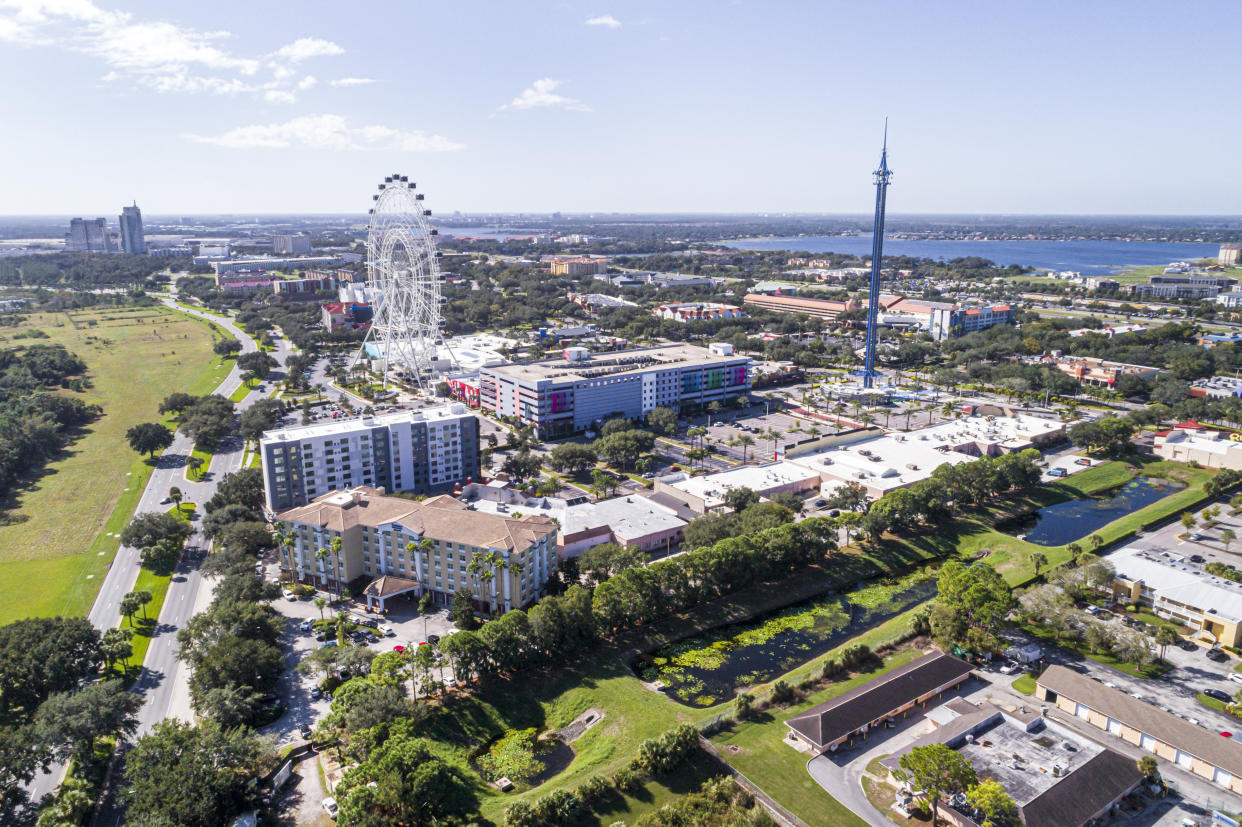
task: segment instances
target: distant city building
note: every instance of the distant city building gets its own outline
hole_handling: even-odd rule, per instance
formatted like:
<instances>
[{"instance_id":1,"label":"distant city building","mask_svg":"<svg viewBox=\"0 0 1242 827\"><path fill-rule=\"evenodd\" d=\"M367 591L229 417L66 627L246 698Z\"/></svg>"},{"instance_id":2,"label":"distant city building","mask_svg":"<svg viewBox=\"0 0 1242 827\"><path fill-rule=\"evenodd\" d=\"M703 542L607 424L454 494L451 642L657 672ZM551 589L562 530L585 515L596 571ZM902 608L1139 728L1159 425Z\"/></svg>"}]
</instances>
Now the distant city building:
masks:
<instances>
[{"instance_id":1,"label":"distant city building","mask_svg":"<svg viewBox=\"0 0 1242 827\"><path fill-rule=\"evenodd\" d=\"M309 236L301 235L282 234L284 235L274 235L272 240L273 252L278 255L290 255L309 254L311 250L311 240Z\"/></svg>"},{"instance_id":2,"label":"distant city building","mask_svg":"<svg viewBox=\"0 0 1242 827\"><path fill-rule=\"evenodd\" d=\"M176 245L165 247L150 247L147 252L149 256L158 257L169 257L192 256L193 252L192 248L186 245Z\"/></svg>"},{"instance_id":3,"label":"distant city building","mask_svg":"<svg viewBox=\"0 0 1242 827\"><path fill-rule=\"evenodd\" d=\"M307 505L282 511L276 518L292 537L290 555L294 577L302 582L341 586L363 578L372 579L363 592L369 608L384 610L386 601L404 594L416 598L429 593L438 606L448 605L457 590L475 591L475 606L483 611L499 613L530 605L544 594L544 586L558 568L557 525L545 516L528 515L520 518L470 510L466 504L445 495L420 501L388 496L372 487L361 486L321 496ZM483 568L487 578L480 590L472 564L491 559ZM341 554L321 556L316 552L328 548L339 538Z\"/></svg>"},{"instance_id":4,"label":"distant city building","mask_svg":"<svg viewBox=\"0 0 1242 827\"><path fill-rule=\"evenodd\" d=\"M73 218L70 223L70 229L65 238L65 250L71 252L94 252L111 253L116 252L113 236L107 225L107 220L103 218L88 220L80 218Z\"/></svg>"},{"instance_id":5,"label":"distant city building","mask_svg":"<svg viewBox=\"0 0 1242 827\"><path fill-rule=\"evenodd\" d=\"M119 230L121 250L125 253L132 254L146 254L147 248L145 241L141 212L134 201L133 206L123 207L119 220Z\"/></svg>"},{"instance_id":6,"label":"distant city building","mask_svg":"<svg viewBox=\"0 0 1242 827\"><path fill-rule=\"evenodd\" d=\"M1233 308L1242 307L1242 291L1232 290L1219 293L1215 298L1216 303L1227 308Z\"/></svg>"},{"instance_id":7,"label":"distant city building","mask_svg":"<svg viewBox=\"0 0 1242 827\"><path fill-rule=\"evenodd\" d=\"M408 411L266 431L260 441L266 506L274 511L300 506L325 493L358 485L378 486L386 490L425 494L452 490L454 486L479 477L478 419L459 403L416 411Z\"/></svg>"},{"instance_id":8,"label":"distant city building","mask_svg":"<svg viewBox=\"0 0 1242 827\"><path fill-rule=\"evenodd\" d=\"M1130 285L1129 290L1136 297L1150 298L1205 299L1215 297L1223 290L1230 290L1238 284L1237 279L1220 276L1192 275L1157 275L1149 278L1149 283Z\"/></svg>"},{"instance_id":9,"label":"distant city building","mask_svg":"<svg viewBox=\"0 0 1242 827\"><path fill-rule=\"evenodd\" d=\"M881 296L878 318L882 324L916 326L928 332L938 341L1014 321L1010 305L975 306L962 306L949 303L909 299L901 296ZM744 299L744 304L779 313L800 313L833 320L842 312L866 307L866 302L849 299L843 301L774 294L748 293Z\"/></svg>"},{"instance_id":10,"label":"distant city building","mask_svg":"<svg viewBox=\"0 0 1242 827\"><path fill-rule=\"evenodd\" d=\"M639 419L655 407L700 408L714 402L723 403L750 390L750 358L734 355L731 344L713 343L708 349L680 343L637 350L592 354L583 347L565 348L562 358L485 368L480 371L480 403L483 408L534 426L539 439L553 438L591 429L609 419L620 417Z\"/></svg>"},{"instance_id":11,"label":"distant city building","mask_svg":"<svg viewBox=\"0 0 1242 827\"><path fill-rule=\"evenodd\" d=\"M1119 290L1122 284L1116 279L1104 277L1089 277L1084 280L1085 286L1091 290L1099 290L1106 291Z\"/></svg>"},{"instance_id":12,"label":"distant city building","mask_svg":"<svg viewBox=\"0 0 1242 827\"><path fill-rule=\"evenodd\" d=\"M799 313L827 319L834 319L842 312L864 306L851 299L844 301L754 293L749 293L744 298L744 304L778 313Z\"/></svg>"},{"instance_id":13,"label":"distant city building","mask_svg":"<svg viewBox=\"0 0 1242 827\"><path fill-rule=\"evenodd\" d=\"M1242 398L1242 378L1223 376L1213 376L1213 377L1195 380L1191 383L1188 395L1195 398L1226 398L1237 397Z\"/></svg>"},{"instance_id":14,"label":"distant city building","mask_svg":"<svg viewBox=\"0 0 1242 827\"><path fill-rule=\"evenodd\" d=\"M552 275L571 276L592 275L606 272L608 264L607 259L590 257L554 257L551 263L550 268Z\"/></svg>"},{"instance_id":15,"label":"distant city building","mask_svg":"<svg viewBox=\"0 0 1242 827\"><path fill-rule=\"evenodd\" d=\"M1091 328L1085 327L1072 330L1068 332L1068 336L1077 338L1092 334L1101 335L1110 339L1118 336L1147 331L1149 327L1137 324L1127 324L1125 325L1108 325L1098 328Z\"/></svg>"},{"instance_id":16,"label":"distant city building","mask_svg":"<svg viewBox=\"0 0 1242 827\"><path fill-rule=\"evenodd\" d=\"M597 312L603 309L622 307L636 307L636 303L622 298L595 293L577 294L571 292L567 295L569 300L591 312Z\"/></svg>"},{"instance_id":17,"label":"distant city building","mask_svg":"<svg viewBox=\"0 0 1242 827\"><path fill-rule=\"evenodd\" d=\"M1217 258L1218 264L1226 266L1234 266L1239 264L1242 259L1242 245L1234 244L1224 244L1220 246Z\"/></svg>"},{"instance_id":18,"label":"distant city building","mask_svg":"<svg viewBox=\"0 0 1242 827\"><path fill-rule=\"evenodd\" d=\"M340 258L335 256L315 257L282 258L278 257L266 258L237 259L213 263L216 276L240 273L255 273L324 267L340 263Z\"/></svg>"},{"instance_id":19,"label":"distant city building","mask_svg":"<svg viewBox=\"0 0 1242 827\"><path fill-rule=\"evenodd\" d=\"M1025 357L1022 361L1028 364L1039 364L1054 367L1081 384L1107 388L1113 387L1118 379L1125 374L1142 378L1153 378L1162 372L1156 367L1116 362L1093 357L1066 355L1055 352L1050 355Z\"/></svg>"},{"instance_id":20,"label":"distant city building","mask_svg":"<svg viewBox=\"0 0 1242 827\"><path fill-rule=\"evenodd\" d=\"M317 275L299 279L278 279L273 282L273 290L277 295L331 291L336 289L336 279L331 273L324 275Z\"/></svg>"},{"instance_id":21,"label":"distant city building","mask_svg":"<svg viewBox=\"0 0 1242 827\"><path fill-rule=\"evenodd\" d=\"M658 477L654 483L654 491L676 499L698 514L727 510L726 497L731 490L749 489L761 497L769 497L778 493L789 492L801 495L820 490L821 478L816 470L789 462L775 462L762 465L746 465L723 471L697 476L681 472ZM761 456L762 451L755 451L754 456Z\"/></svg>"},{"instance_id":22,"label":"distant city building","mask_svg":"<svg viewBox=\"0 0 1242 827\"><path fill-rule=\"evenodd\" d=\"M1242 443L1219 431L1209 430L1195 421L1179 423L1171 429L1156 433L1154 442L1156 455L1163 459L1186 463L1195 462L1204 467L1242 470Z\"/></svg>"},{"instance_id":23,"label":"distant city building","mask_svg":"<svg viewBox=\"0 0 1242 827\"><path fill-rule=\"evenodd\" d=\"M691 302L689 303L677 303L662 305L655 308L653 314L658 318L680 322L715 319L725 319L740 318L746 315L741 309L735 306L721 303L707 302Z\"/></svg>"}]
</instances>

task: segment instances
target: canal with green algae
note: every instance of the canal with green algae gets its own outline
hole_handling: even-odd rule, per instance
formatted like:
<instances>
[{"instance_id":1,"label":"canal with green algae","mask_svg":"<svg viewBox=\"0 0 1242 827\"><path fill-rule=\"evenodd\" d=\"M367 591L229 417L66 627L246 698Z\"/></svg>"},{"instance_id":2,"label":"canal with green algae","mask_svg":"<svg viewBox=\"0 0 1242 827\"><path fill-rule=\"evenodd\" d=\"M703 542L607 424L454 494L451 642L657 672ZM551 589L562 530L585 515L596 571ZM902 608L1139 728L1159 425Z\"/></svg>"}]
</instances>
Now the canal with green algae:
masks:
<instances>
[{"instance_id":1,"label":"canal with green algae","mask_svg":"<svg viewBox=\"0 0 1242 827\"><path fill-rule=\"evenodd\" d=\"M632 667L644 681L662 681L669 696L688 706L704 707L730 699L737 689L768 681L836 647L872 627L935 596L937 574L927 569L899 579L881 581L845 594L820 597L744 623L728 626L671 644L637 660Z\"/></svg>"}]
</instances>

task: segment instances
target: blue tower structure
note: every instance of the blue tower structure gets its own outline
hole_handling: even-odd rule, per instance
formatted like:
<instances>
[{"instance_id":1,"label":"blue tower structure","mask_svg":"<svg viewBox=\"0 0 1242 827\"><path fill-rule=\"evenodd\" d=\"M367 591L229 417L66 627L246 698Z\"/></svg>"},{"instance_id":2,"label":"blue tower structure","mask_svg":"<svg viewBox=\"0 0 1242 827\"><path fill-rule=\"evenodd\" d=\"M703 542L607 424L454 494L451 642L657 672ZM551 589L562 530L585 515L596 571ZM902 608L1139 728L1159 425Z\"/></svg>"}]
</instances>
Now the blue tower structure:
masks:
<instances>
[{"instance_id":1,"label":"blue tower structure","mask_svg":"<svg viewBox=\"0 0 1242 827\"><path fill-rule=\"evenodd\" d=\"M882 264L883 239L885 227L886 193L892 174L887 165L887 122L886 120L881 160L879 167L873 174L876 188L876 201L873 232L872 264L869 293L865 353L863 375L863 388L872 388L877 374L875 367L875 352L877 337L880 280Z\"/></svg>"}]
</instances>

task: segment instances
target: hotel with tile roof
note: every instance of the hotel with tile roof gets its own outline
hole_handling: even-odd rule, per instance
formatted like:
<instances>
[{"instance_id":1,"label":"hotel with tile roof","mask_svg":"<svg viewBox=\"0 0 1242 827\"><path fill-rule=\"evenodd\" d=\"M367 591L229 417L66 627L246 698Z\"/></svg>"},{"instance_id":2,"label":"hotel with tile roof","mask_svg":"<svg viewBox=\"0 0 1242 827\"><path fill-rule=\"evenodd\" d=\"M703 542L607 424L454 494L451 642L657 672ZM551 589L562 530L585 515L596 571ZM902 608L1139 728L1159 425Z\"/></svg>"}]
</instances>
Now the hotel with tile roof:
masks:
<instances>
[{"instance_id":1,"label":"hotel with tile roof","mask_svg":"<svg viewBox=\"0 0 1242 827\"><path fill-rule=\"evenodd\" d=\"M421 501L385 495L375 488L359 487L323 495L306 505L280 512L275 518L292 539L281 565L292 570L297 580L329 589L364 578L372 583L386 577L409 581L415 597L429 591L438 605L447 605L459 589L473 590L479 608L499 613L531 604L541 596L549 576L557 569L556 523L546 517L529 515L520 518L479 512L452 497L438 496ZM330 552L334 538L342 541L339 558ZM317 553L322 548L330 551L322 556Z\"/></svg>"}]
</instances>

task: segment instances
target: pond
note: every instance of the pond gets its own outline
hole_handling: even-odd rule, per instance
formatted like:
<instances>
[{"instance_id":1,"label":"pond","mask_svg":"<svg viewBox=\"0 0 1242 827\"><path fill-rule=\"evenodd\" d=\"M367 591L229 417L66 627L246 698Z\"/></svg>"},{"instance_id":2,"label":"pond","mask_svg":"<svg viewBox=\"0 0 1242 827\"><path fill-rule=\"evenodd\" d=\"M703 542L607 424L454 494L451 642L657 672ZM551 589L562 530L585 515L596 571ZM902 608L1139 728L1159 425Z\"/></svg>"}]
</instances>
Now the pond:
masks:
<instances>
[{"instance_id":1,"label":"pond","mask_svg":"<svg viewBox=\"0 0 1242 827\"><path fill-rule=\"evenodd\" d=\"M1063 502L1043 508L1025 517L1004 523L997 528L1034 544L1049 546L1061 546L1088 536L1113 521L1159 500L1185 487L1184 484L1155 477L1138 477L1123 486L1100 498L1086 497Z\"/></svg>"},{"instance_id":2,"label":"pond","mask_svg":"<svg viewBox=\"0 0 1242 827\"><path fill-rule=\"evenodd\" d=\"M745 623L729 626L667 646L634 662L634 669L644 681L662 681L670 697L689 706L709 706L730 699L736 689L772 679L836 647L865 630L934 596L936 589L935 574L922 571L899 580L876 583L842 596L820 597Z\"/></svg>"}]
</instances>

